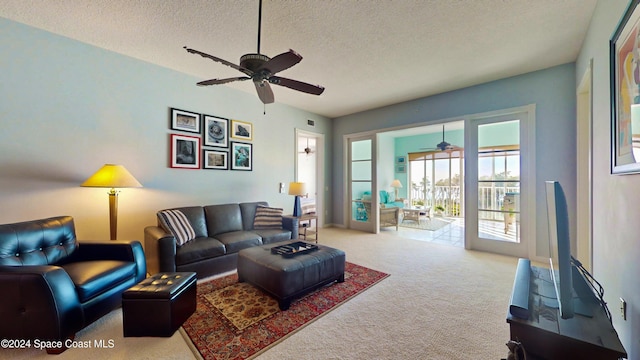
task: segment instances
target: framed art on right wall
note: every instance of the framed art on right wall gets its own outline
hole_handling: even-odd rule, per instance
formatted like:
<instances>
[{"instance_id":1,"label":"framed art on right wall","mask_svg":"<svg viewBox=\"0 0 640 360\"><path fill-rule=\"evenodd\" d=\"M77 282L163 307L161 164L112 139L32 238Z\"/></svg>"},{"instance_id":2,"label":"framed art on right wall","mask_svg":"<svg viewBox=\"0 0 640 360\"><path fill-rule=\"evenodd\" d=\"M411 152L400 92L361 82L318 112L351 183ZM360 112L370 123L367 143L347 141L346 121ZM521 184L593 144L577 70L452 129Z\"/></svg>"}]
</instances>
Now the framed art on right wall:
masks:
<instances>
[{"instance_id":1,"label":"framed art on right wall","mask_svg":"<svg viewBox=\"0 0 640 360\"><path fill-rule=\"evenodd\" d=\"M252 156L253 158L252 149L253 149L252 144L246 143L235 142L231 142L231 170L239 170L252 171Z\"/></svg>"},{"instance_id":2,"label":"framed art on right wall","mask_svg":"<svg viewBox=\"0 0 640 360\"><path fill-rule=\"evenodd\" d=\"M640 172L640 76L636 75L640 70L640 34L639 30L640 18L639 0L633 0L629 5L615 31L610 41L611 128L611 174L627 174Z\"/></svg>"}]
</instances>

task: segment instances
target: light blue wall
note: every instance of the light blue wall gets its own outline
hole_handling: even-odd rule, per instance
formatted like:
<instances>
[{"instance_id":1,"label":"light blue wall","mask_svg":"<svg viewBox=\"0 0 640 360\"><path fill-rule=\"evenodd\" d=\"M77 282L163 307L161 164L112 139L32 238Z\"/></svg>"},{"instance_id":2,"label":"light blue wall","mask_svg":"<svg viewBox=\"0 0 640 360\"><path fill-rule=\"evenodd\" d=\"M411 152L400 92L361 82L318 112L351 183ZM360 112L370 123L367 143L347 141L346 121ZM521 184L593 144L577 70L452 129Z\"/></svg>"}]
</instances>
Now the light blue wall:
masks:
<instances>
[{"instance_id":1,"label":"light blue wall","mask_svg":"<svg viewBox=\"0 0 640 360\"><path fill-rule=\"evenodd\" d=\"M3 125L0 134L0 224L66 214L74 216L79 238L108 239L108 210L106 189L79 187L82 182L105 163L118 163L126 166L145 187L140 189L122 189L119 198L119 238L142 239L144 226L155 224L155 211L168 207L265 200L290 212L293 200L290 195L278 193L278 183L294 181L295 128L326 134L327 143L331 144L331 120L317 115L277 103L266 107L266 116L256 95L222 86L201 88L195 85L200 79L4 19L0 17L0 74L0 121ZM169 107L252 122L253 126L253 172L169 169ZM307 127L307 119L315 120L316 128ZM326 168L326 181L330 185L330 168ZM326 146L327 156L331 156L331 146ZM274 90L277 99L278 91L291 91L283 88ZM193 56L178 48L186 57Z\"/></svg>"},{"instance_id":2,"label":"light blue wall","mask_svg":"<svg viewBox=\"0 0 640 360\"><path fill-rule=\"evenodd\" d=\"M576 63L577 86L593 60L592 91L593 144L592 163L593 185L592 199L593 213L593 273L605 290L605 297L613 316L613 323L628 354L628 359L640 359L640 282L638 278L640 271L640 220L640 175L610 176L610 118L609 40L629 3L629 0L599 0L594 12L587 35ZM628 306L626 322L619 314L619 298L625 298Z\"/></svg>"},{"instance_id":3,"label":"light blue wall","mask_svg":"<svg viewBox=\"0 0 640 360\"><path fill-rule=\"evenodd\" d=\"M383 131L387 129L414 124L437 123L444 119L450 119L465 115L536 104L536 182L537 203L536 214L537 218L536 231L539 236L547 235L546 209L544 193L544 180L556 179L562 183L569 201L570 212L575 214L576 174L575 167L571 165L576 157L576 144L575 115L576 111L575 78L575 64L571 63L547 69L450 92L369 111L350 115L335 119L333 129L334 147L333 185L334 193L333 222L339 225L344 225L343 203L344 199L343 188L344 175L342 162L343 156L343 136L349 134L370 131ZM537 252L541 253L548 247L546 238L538 238ZM575 233L575 218L572 218L572 227Z\"/></svg>"}]
</instances>

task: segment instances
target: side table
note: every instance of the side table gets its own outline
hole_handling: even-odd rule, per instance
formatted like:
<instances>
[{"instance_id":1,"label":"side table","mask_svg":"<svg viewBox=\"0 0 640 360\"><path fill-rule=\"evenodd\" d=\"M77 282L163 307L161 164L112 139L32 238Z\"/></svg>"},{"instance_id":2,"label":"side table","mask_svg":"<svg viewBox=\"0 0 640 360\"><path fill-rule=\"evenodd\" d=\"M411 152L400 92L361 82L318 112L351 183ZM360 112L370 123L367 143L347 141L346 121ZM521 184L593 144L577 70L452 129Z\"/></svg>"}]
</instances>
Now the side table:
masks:
<instances>
[{"instance_id":1,"label":"side table","mask_svg":"<svg viewBox=\"0 0 640 360\"><path fill-rule=\"evenodd\" d=\"M298 221L299 229L299 237L305 241L309 240L313 240L318 244L318 232L319 234L318 221L317 223L318 218L317 214L313 213L311 214L304 214L301 216L297 217Z\"/></svg>"},{"instance_id":2,"label":"side table","mask_svg":"<svg viewBox=\"0 0 640 360\"><path fill-rule=\"evenodd\" d=\"M413 207L415 208L404 208L402 209L403 213L403 222L406 220L411 220L420 223L421 218L425 217L429 219L430 221L430 207L424 208L417 208Z\"/></svg>"}]
</instances>

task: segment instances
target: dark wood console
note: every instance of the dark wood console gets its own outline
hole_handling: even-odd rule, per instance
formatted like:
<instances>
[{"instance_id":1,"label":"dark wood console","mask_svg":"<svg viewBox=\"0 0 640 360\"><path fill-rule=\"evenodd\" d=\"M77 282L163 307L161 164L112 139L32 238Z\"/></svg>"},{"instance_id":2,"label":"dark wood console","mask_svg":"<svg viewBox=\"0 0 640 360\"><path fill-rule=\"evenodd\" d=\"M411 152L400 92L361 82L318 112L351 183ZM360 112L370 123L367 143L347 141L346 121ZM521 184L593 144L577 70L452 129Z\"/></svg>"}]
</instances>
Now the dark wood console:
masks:
<instances>
[{"instance_id":1,"label":"dark wood console","mask_svg":"<svg viewBox=\"0 0 640 360\"><path fill-rule=\"evenodd\" d=\"M549 269L540 267L531 266L529 289L529 317L524 319L515 316L508 310L506 322L510 324L510 339L522 343L527 355L527 360L538 359L618 359L627 357L626 352L618 337L617 333L608 318L604 307L600 304L581 273L574 268L573 273L574 289L584 301L585 312L593 316L587 316L576 313L572 319L562 319L557 308L550 304L553 300L549 301L548 297L543 288L548 288L550 279ZM517 276L514 285L514 293L518 287L517 281L521 281Z\"/></svg>"}]
</instances>

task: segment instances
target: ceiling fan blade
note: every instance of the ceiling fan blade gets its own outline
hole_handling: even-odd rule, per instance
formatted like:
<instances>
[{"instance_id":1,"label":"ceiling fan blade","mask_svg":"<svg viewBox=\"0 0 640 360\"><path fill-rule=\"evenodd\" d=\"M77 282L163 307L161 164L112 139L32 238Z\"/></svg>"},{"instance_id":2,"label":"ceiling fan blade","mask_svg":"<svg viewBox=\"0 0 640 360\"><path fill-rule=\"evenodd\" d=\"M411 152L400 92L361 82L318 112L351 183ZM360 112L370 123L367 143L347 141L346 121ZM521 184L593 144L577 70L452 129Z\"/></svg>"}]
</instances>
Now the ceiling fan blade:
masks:
<instances>
[{"instance_id":1,"label":"ceiling fan blade","mask_svg":"<svg viewBox=\"0 0 640 360\"><path fill-rule=\"evenodd\" d=\"M291 89L315 95L319 95L323 93L324 87L319 85L315 85L286 78L275 76L269 78L270 83L290 88Z\"/></svg>"},{"instance_id":2,"label":"ceiling fan blade","mask_svg":"<svg viewBox=\"0 0 640 360\"><path fill-rule=\"evenodd\" d=\"M259 97L261 101L265 104L269 104L274 102L274 95L272 90L268 82L264 81L254 81L254 84L256 88Z\"/></svg>"},{"instance_id":3,"label":"ceiling fan blade","mask_svg":"<svg viewBox=\"0 0 640 360\"><path fill-rule=\"evenodd\" d=\"M302 56L301 56L293 50L289 50L289 51L278 55L272 58L268 61L263 64L257 71L263 70L267 70L271 75L289 68L298 63L302 60Z\"/></svg>"},{"instance_id":4,"label":"ceiling fan blade","mask_svg":"<svg viewBox=\"0 0 640 360\"><path fill-rule=\"evenodd\" d=\"M218 79L214 79L203 81L197 83L198 86L202 86L215 85L224 84L236 81L243 81L251 79L250 77L234 77L232 78Z\"/></svg>"},{"instance_id":5,"label":"ceiling fan blade","mask_svg":"<svg viewBox=\"0 0 640 360\"><path fill-rule=\"evenodd\" d=\"M220 58L204 53L194 49L189 48L185 46L184 47L188 53L197 54L201 56L223 64L233 68L242 72L248 75L249 76L250 76L254 73L252 71L246 68L242 67L230 62Z\"/></svg>"}]
</instances>

